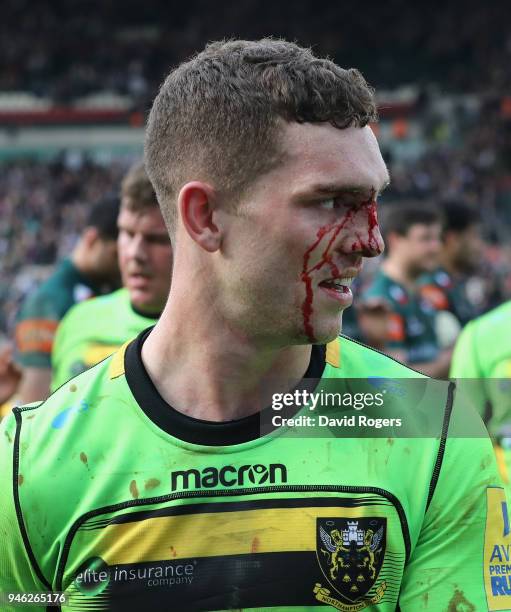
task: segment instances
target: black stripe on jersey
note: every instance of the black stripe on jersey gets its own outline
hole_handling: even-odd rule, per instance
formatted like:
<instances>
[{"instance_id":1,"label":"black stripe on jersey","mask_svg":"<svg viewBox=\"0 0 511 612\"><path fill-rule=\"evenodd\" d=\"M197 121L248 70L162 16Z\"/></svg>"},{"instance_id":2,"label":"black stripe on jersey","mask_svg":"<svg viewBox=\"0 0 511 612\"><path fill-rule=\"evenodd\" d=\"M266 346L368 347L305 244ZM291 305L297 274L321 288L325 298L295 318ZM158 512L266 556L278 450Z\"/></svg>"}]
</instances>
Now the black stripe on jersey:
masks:
<instances>
[{"instance_id":1,"label":"black stripe on jersey","mask_svg":"<svg viewBox=\"0 0 511 612\"><path fill-rule=\"evenodd\" d=\"M299 508L322 507L346 507L351 508L361 506L389 506L394 505L379 497L365 498L363 504L353 503L360 500L352 498L326 497L324 498L273 498L242 502L225 502L183 505L139 512L128 513L112 517L111 519L97 522L99 526L134 522L158 517L208 513L222 513L273 508ZM94 523L85 523L80 529L92 526L96 527Z\"/></svg>"},{"instance_id":2,"label":"black stripe on jersey","mask_svg":"<svg viewBox=\"0 0 511 612\"><path fill-rule=\"evenodd\" d=\"M88 520L98 516L119 511L130 508L168 502L179 499L189 499L205 497L230 497L242 495L260 495L266 493L288 492L293 493L308 492L372 493L388 499L395 508L399 518L405 546L405 557L407 562L410 556L411 548L410 535L407 518L401 503L398 498L386 490L376 487L363 487L336 485L280 485L271 487L258 487L240 490L236 489L196 491L181 491L168 495L151 498L145 498L127 501L91 510L77 518L67 533L62 550L56 574L56 587L61 590L67 561L71 546L76 533Z\"/></svg>"},{"instance_id":3,"label":"black stripe on jersey","mask_svg":"<svg viewBox=\"0 0 511 612\"><path fill-rule=\"evenodd\" d=\"M174 515L187 513L185 509L191 506L182 506L175 512L170 512L166 509L160 509L153 511L146 511L142 513L133 513L124 515L110 519L100 519L96 521L91 520L84 523L80 530L94 530L103 528L111 524L116 523L130 522L140 520L144 520L144 518L174 514ZM381 505L388 506L393 504L385 499L361 497L363 498L346 498L342 500L349 503L343 503L343 507L352 507ZM273 507L309 507L308 498L296 500L296 505L287 502L292 500L284 500L286 505L280 504ZM204 512L213 512L216 510L204 510ZM247 509L246 506L241 507L237 509ZM333 505L325 502L324 506ZM313 505L322 506L323 504L318 504L314 503ZM218 504L214 504L214 508L218 508ZM199 506L203 508L205 504ZM200 513L199 511L193 513ZM138 518L140 514L142 517Z\"/></svg>"},{"instance_id":4,"label":"black stripe on jersey","mask_svg":"<svg viewBox=\"0 0 511 612\"><path fill-rule=\"evenodd\" d=\"M20 530L27 555L38 579L51 591L52 587L43 574L38 564L33 551L31 547L22 512L19 494L19 473L20 455L19 457L22 419L21 412L23 410L17 407L13 409L16 422L16 428L13 452L13 495L15 508Z\"/></svg>"},{"instance_id":5,"label":"black stripe on jersey","mask_svg":"<svg viewBox=\"0 0 511 612\"><path fill-rule=\"evenodd\" d=\"M125 355L125 372L128 385L141 410L161 429L173 436L190 443L214 446L225 446L244 443L261 437L261 429L262 415L258 413L239 419L226 422L215 422L196 419L177 411L162 398L148 374L141 358L142 346L152 328L141 333L127 348ZM309 366L302 380L295 388L313 391L325 368L326 346L313 344ZM302 406L290 406L287 411L281 411L282 416L292 417ZM199 378L196 384L201 384ZM271 408L264 409L272 412Z\"/></svg>"},{"instance_id":6,"label":"black stripe on jersey","mask_svg":"<svg viewBox=\"0 0 511 612\"><path fill-rule=\"evenodd\" d=\"M117 612L148 610L180 610L184 611L242 609L262 609L275 607L308 606L320 605L313 592L314 586L318 582L332 591L332 596L343 598L335 592L325 579L317 559L317 551L294 551L292 552L262 553L179 559L179 565L192 567L189 576L192 580L177 580L171 585L166 577L154 577L155 567L165 568L166 562L157 562L116 565L110 567L110 580L108 586L108 611ZM395 589L389 588L387 595L395 599L397 594ZM398 577L388 587L393 587L399 583ZM381 578L377 578L377 585L381 583ZM373 586L368 593L375 592ZM148 576L151 566L154 570Z\"/></svg>"},{"instance_id":7,"label":"black stripe on jersey","mask_svg":"<svg viewBox=\"0 0 511 612\"><path fill-rule=\"evenodd\" d=\"M429 507L431 501L436 488L443 460L447 438L449 425L453 406L455 383L451 382L449 384L446 406L445 410L440 442L437 456L430 483L429 492L426 507L426 512Z\"/></svg>"}]
</instances>

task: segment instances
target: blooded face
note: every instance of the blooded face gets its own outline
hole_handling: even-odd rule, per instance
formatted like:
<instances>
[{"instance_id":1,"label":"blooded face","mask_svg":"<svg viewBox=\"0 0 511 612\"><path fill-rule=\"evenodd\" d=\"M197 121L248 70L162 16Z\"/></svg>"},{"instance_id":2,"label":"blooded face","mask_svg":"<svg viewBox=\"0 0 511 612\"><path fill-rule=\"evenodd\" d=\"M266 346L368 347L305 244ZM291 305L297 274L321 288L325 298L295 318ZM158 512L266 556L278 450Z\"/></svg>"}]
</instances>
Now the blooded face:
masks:
<instances>
[{"instance_id":1,"label":"blooded face","mask_svg":"<svg viewBox=\"0 0 511 612\"><path fill-rule=\"evenodd\" d=\"M160 313L164 306L169 292L172 273L172 249L170 241L161 213L157 207L148 207L136 212L121 206L118 222L119 233L118 242L119 262L123 284L129 291L131 303L139 310L150 315Z\"/></svg>"},{"instance_id":2,"label":"blooded face","mask_svg":"<svg viewBox=\"0 0 511 612\"><path fill-rule=\"evenodd\" d=\"M388 174L371 128L351 128L340 130L325 124L291 124L283 126L281 147L285 154L283 161L273 170L258 179L243 198L238 213L230 216L223 246L226 264L222 273L223 312L252 339L259 339L265 346L329 342L339 333L342 311L352 303L351 282L361 269L363 257L378 256L384 248L376 217L376 198L388 181Z\"/></svg>"}]
</instances>

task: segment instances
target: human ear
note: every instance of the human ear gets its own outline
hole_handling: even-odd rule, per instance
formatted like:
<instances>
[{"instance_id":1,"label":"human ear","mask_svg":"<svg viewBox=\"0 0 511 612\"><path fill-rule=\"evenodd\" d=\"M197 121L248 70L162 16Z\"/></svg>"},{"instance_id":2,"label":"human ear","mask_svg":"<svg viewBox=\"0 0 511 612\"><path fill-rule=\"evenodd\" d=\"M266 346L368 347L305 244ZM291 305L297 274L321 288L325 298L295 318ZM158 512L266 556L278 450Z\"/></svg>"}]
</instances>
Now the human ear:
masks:
<instances>
[{"instance_id":1,"label":"human ear","mask_svg":"<svg viewBox=\"0 0 511 612\"><path fill-rule=\"evenodd\" d=\"M220 247L221 241L221 232L215 222L215 190L209 185L205 183L197 181L193 181L183 186L178 197L178 205L183 224L190 237L200 246L205 250L209 252L214 252Z\"/></svg>"},{"instance_id":2,"label":"human ear","mask_svg":"<svg viewBox=\"0 0 511 612\"><path fill-rule=\"evenodd\" d=\"M83 235L83 239L88 249L93 248L99 238L99 233L96 227L90 226L85 228Z\"/></svg>"}]
</instances>

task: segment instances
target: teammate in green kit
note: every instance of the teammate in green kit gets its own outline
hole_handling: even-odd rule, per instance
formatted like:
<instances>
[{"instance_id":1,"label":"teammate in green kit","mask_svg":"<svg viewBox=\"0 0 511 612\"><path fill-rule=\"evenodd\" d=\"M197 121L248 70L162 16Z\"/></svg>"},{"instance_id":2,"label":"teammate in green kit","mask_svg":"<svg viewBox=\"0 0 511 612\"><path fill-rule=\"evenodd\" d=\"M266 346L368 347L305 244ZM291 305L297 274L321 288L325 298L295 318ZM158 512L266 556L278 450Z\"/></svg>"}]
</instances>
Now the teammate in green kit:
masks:
<instances>
[{"instance_id":1,"label":"teammate in green kit","mask_svg":"<svg viewBox=\"0 0 511 612\"><path fill-rule=\"evenodd\" d=\"M405 363L430 376L447 377L450 360L451 350L441 350L435 327L437 312L431 303L420 294L418 280L424 272L433 270L437 265L440 248L441 218L435 210L414 205L395 205L387 211L384 225L388 254L381 267L376 273L370 285L366 287L361 298L362 302L378 299L385 300L391 311L389 319L387 352Z\"/></svg>"},{"instance_id":2,"label":"teammate in green kit","mask_svg":"<svg viewBox=\"0 0 511 612\"><path fill-rule=\"evenodd\" d=\"M485 420L496 445L496 451L503 480L507 487L508 493L511 493L510 483L511 479L511 302L507 302L482 316L468 323L459 336L453 355L450 374L451 378L470 379L465 384L482 416Z\"/></svg>"},{"instance_id":3,"label":"teammate in green kit","mask_svg":"<svg viewBox=\"0 0 511 612\"><path fill-rule=\"evenodd\" d=\"M111 354L125 342L133 338L144 329L154 324L162 310L168 295L172 268L172 252L169 237L159 209L155 193L142 164L137 164L128 172L121 185L121 208L118 221L119 229L118 248L119 262L124 288L105 296L77 305L68 312L58 328L52 354L52 391L72 377L90 367Z\"/></svg>"},{"instance_id":4,"label":"teammate in green kit","mask_svg":"<svg viewBox=\"0 0 511 612\"><path fill-rule=\"evenodd\" d=\"M337 338L342 311L351 304L350 285L366 257L378 255L383 248L376 217L376 200L389 178L369 122L375 119L374 96L357 70L345 70L299 46L278 40L216 42L170 73L152 107L146 135L146 167L154 185L173 244L174 264L170 296L157 326L55 392L45 403L18 409L2 423L0 469L4 494L0 499L2 591L63 591L68 600L62 609L131 610L389 610L508 609L511 605L507 572L492 573L509 541L507 517L491 444L478 420L476 437L455 438L453 429L470 416L451 385L422 377L389 358L352 341ZM316 394L329 385L347 389L357 383L376 388L390 384L388 396L399 397L407 408L399 414L420 433L425 418L430 420L429 437L336 437L334 428L322 434L278 427L274 415L300 418L310 408L297 405L280 410L287 394L309 384ZM397 379L415 377L419 391Z\"/></svg>"},{"instance_id":5,"label":"teammate in green kit","mask_svg":"<svg viewBox=\"0 0 511 612\"><path fill-rule=\"evenodd\" d=\"M55 333L60 320L72 306L95 295L107 286L110 290L118 284L119 278L116 241L117 237L116 221L119 209L119 201L117 197L109 197L99 202L91 208L85 227L70 257L63 260L50 278L26 298L18 316L15 332L16 361L22 369L22 376L17 398L19 404L45 399L49 394L51 375L51 354Z\"/></svg>"}]
</instances>

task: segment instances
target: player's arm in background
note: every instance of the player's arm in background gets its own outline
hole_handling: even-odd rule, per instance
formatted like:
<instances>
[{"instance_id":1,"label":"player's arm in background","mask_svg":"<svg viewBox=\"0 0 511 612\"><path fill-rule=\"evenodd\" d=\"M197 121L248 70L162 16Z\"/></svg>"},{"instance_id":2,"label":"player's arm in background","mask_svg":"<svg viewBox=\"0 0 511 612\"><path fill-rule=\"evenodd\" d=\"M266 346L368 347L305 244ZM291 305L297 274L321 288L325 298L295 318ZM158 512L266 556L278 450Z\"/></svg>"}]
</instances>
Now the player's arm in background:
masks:
<instances>
[{"instance_id":1,"label":"player's arm in background","mask_svg":"<svg viewBox=\"0 0 511 612\"><path fill-rule=\"evenodd\" d=\"M30 557L30 543L23 533L25 517L24 511L15 495L14 479L18 477L15 471L14 452L16 436L16 428L15 415L11 413L0 423L0 533L1 537L0 556L0 594L5 594L11 592L23 593L46 592L49 588L38 574L40 571ZM28 609L24 606L10 606L5 600L0 602L0 611L5 612L15 612L21 609ZM31 605L29 609L35 612L43 612L47 607Z\"/></svg>"},{"instance_id":2,"label":"player's arm in background","mask_svg":"<svg viewBox=\"0 0 511 612\"><path fill-rule=\"evenodd\" d=\"M18 389L21 377L21 371L16 365L13 359L13 347L11 343L0 340L0 421L10 410L12 406L11 401Z\"/></svg>"},{"instance_id":3,"label":"player's arm in background","mask_svg":"<svg viewBox=\"0 0 511 612\"><path fill-rule=\"evenodd\" d=\"M50 393L51 370L51 352L55 334L60 318L60 314L54 301L51 296L44 292L35 292L23 306L18 319L15 332L16 352L16 360L22 371L22 377L18 391L17 404L25 404L46 399Z\"/></svg>"},{"instance_id":4,"label":"player's arm in background","mask_svg":"<svg viewBox=\"0 0 511 612\"><path fill-rule=\"evenodd\" d=\"M511 610L511 565L505 558L511 549L507 503L498 473L492 446L481 419L460 392L456 394L443 455L436 482L434 475L428 498L430 502L426 511L420 533L404 575L400 600L400 610L404 612L452 610L463 610L467 612L479 612L489 610Z\"/></svg>"}]
</instances>

